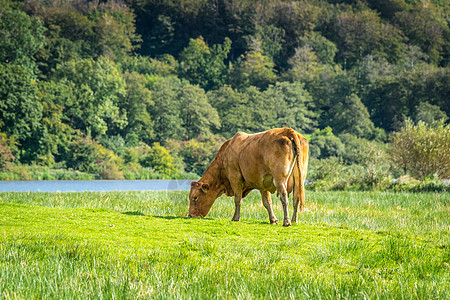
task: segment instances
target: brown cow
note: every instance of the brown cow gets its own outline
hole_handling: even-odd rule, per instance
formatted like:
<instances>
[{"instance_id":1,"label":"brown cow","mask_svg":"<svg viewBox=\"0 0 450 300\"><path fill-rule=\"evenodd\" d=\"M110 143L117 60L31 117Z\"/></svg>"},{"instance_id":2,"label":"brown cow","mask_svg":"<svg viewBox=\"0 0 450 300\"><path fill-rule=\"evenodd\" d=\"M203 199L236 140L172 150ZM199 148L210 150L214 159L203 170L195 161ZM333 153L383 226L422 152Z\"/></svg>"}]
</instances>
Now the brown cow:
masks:
<instances>
[{"instance_id":1,"label":"brown cow","mask_svg":"<svg viewBox=\"0 0 450 300\"><path fill-rule=\"evenodd\" d=\"M263 204L269 214L269 219L272 224L279 224L273 212L270 194L277 191L283 205L284 217L283 226L291 226L288 213L288 195L294 190L293 203L293 211L292 222L296 223L299 204L301 212L305 204L305 194L304 183L306 176L308 161L308 143L304 137L290 128L280 128L254 134L238 133L222 145L218 153L204 174L198 182L192 182L189 197L190 202L189 217L205 217L216 199L224 193L228 196L234 196L235 204L235 212L232 221L240 221L240 207L243 199L252 189L258 189L261 194Z\"/></svg>"}]
</instances>

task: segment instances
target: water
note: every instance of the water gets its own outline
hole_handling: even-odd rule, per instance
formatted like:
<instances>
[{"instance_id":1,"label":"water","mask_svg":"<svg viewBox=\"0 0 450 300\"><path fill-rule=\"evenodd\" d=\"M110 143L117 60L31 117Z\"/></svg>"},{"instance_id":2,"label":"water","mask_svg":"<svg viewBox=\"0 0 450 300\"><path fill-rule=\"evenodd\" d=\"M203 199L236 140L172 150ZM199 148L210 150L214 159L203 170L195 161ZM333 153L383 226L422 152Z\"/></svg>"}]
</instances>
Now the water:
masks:
<instances>
[{"instance_id":1,"label":"water","mask_svg":"<svg viewBox=\"0 0 450 300\"><path fill-rule=\"evenodd\" d=\"M72 192L95 191L167 191L188 191L190 188L190 183L195 180L80 180L74 181L54 180L42 181L0 181L0 192Z\"/></svg>"}]
</instances>

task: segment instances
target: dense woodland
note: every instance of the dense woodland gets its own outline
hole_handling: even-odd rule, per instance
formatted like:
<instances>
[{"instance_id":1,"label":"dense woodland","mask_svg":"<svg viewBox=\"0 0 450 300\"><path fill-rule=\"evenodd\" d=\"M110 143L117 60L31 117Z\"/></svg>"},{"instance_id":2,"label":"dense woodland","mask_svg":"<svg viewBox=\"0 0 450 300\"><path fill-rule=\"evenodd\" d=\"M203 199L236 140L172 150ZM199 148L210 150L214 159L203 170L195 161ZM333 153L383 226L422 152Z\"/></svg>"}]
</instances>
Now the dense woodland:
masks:
<instances>
[{"instance_id":1,"label":"dense woodland","mask_svg":"<svg viewBox=\"0 0 450 300\"><path fill-rule=\"evenodd\" d=\"M203 173L223 141L240 131L251 133L278 127L289 126L306 135L311 145L311 177L321 179L341 171L353 178L366 178L365 185L381 184L384 179L407 173L421 179L432 173L444 178L449 176L448 161L450 100L450 39L449 20L450 6L447 0L356 0L342 1L308 0L298 1L276 0L252 1L215 0L118 0L114 1L46 0L11 1L0 0L0 169L6 174L24 166L71 170L94 174L98 178L135 178L146 178L152 173L168 177L195 177ZM440 169L410 166L402 156L400 130L406 132L440 130L444 138Z\"/></svg>"}]
</instances>

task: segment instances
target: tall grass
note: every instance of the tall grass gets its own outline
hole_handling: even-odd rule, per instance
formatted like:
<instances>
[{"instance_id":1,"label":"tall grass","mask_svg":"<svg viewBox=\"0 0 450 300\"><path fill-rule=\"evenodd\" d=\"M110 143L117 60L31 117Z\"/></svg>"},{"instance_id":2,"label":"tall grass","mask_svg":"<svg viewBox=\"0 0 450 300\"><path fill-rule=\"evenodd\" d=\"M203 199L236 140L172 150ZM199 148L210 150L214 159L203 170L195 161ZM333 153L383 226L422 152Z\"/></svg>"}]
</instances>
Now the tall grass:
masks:
<instances>
[{"instance_id":1,"label":"tall grass","mask_svg":"<svg viewBox=\"0 0 450 300\"><path fill-rule=\"evenodd\" d=\"M0 298L154 298L158 299L221 298L249 299L254 298L296 299L307 298L374 298L385 299L416 298L448 298L450 286L449 194L378 193L374 192L308 192L306 211L301 215L299 225L288 228L269 225L267 213L261 204L258 193L252 193L244 199L241 222L230 222L235 207L231 199L222 197L217 200L206 219L190 219L185 217L188 205L186 192L110 192L102 193L0 193ZM278 218L283 217L280 201L274 198L275 212Z\"/></svg>"}]
</instances>

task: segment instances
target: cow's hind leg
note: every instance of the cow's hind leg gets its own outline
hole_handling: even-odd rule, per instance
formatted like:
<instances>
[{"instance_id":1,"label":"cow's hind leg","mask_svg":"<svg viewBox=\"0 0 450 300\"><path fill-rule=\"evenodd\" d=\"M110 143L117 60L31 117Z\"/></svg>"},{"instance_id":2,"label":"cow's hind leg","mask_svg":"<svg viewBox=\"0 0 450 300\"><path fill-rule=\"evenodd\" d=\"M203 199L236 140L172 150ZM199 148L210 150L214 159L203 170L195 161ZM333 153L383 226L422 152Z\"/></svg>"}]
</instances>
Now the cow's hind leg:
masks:
<instances>
[{"instance_id":1,"label":"cow's hind leg","mask_svg":"<svg viewBox=\"0 0 450 300\"><path fill-rule=\"evenodd\" d=\"M260 191L262 198L262 202L264 206L267 210L269 215L269 219L271 224L278 224L278 221L274 214L272 207L272 201L271 203L270 193L267 191Z\"/></svg>"},{"instance_id":2,"label":"cow's hind leg","mask_svg":"<svg viewBox=\"0 0 450 300\"><path fill-rule=\"evenodd\" d=\"M297 219L299 210L299 207L302 212L305 205L305 190L303 182L302 181L299 188L295 187L293 198L293 208L292 223L297 223Z\"/></svg>"},{"instance_id":3,"label":"cow's hind leg","mask_svg":"<svg viewBox=\"0 0 450 300\"><path fill-rule=\"evenodd\" d=\"M286 185L287 185L286 180L281 180L276 182L277 192L279 193L281 202L282 203L284 216L283 226L291 226L291 223L288 212L288 195Z\"/></svg>"}]
</instances>

